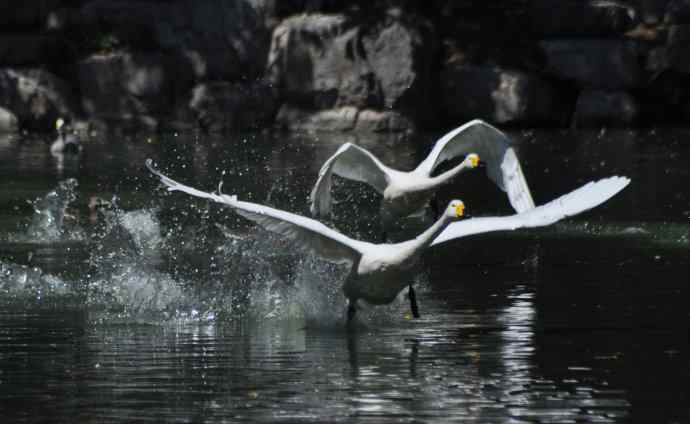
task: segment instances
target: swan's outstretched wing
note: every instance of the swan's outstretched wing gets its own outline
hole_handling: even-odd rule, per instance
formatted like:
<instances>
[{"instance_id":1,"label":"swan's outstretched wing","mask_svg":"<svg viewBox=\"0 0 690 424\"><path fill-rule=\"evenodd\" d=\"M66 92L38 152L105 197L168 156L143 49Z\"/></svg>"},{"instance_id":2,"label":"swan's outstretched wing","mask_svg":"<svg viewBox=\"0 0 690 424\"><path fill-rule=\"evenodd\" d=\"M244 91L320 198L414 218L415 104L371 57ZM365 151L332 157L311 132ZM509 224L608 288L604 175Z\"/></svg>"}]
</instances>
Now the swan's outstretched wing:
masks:
<instances>
[{"instance_id":1,"label":"swan's outstretched wing","mask_svg":"<svg viewBox=\"0 0 690 424\"><path fill-rule=\"evenodd\" d=\"M507 193L511 205L518 213L526 211L535 206L529 189L516 154L505 134L494 127L480 120L473 120L449 132L436 142L432 150L425 160L417 167L416 171L429 175L442 163L447 160L473 153L479 154L481 160L486 163L488 176L500 188Z\"/></svg>"},{"instance_id":2,"label":"swan's outstretched wing","mask_svg":"<svg viewBox=\"0 0 690 424\"><path fill-rule=\"evenodd\" d=\"M454 239L481 233L545 226L556 222L567 217L575 215L595 207L611 198L629 184L630 180L625 177L614 176L594 182L590 182L583 186L550 202L525 212L503 217L480 217L452 223L433 241L432 246Z\"/></svg>"},{"instance_id":3,"label":"swan's outstretched wing","mask_svg":"<svg viewBox=\"0 0 690 424\"><path fill-rule=\"evenodd\" d=\"M344 143L324 164L320 170L317 181L310 195L311 204L310 209L312 214L316 216L324 216L330 213L332 201L331 193L332 173L345 178L366 183L374 187L379 193L383 193L390 181L391 169L382 164L374 155L359 146L349 143Z\"/></svg>"},{"instance_id":4,"label":"swan's outstretched wing","mask_svg":"<svg viewBox=\"0 0 690 424\"><path fill-rule=\"evenodd\" d=\"M366 248L367 243L352 239L312 219L269 207L249 202L239 201L236 196L204 192L182 184L166 176L153 167L152 161L148 158L146 165L150 172L157 176L169 191L180 191L191 195L227 205L235 209L238 214L258 224L267 230L281 235L293 242L295 246L335 263L354 263Z\"/></svg>"}]
</instances>

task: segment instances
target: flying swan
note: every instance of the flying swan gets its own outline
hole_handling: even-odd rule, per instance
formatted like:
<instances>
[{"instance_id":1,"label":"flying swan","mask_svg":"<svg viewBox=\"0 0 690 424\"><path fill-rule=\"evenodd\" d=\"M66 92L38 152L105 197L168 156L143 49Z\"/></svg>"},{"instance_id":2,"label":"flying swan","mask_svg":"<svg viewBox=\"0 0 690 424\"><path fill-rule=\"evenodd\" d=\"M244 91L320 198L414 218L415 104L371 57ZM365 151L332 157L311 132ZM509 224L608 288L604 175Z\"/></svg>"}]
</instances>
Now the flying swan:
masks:
<instances>
[{"instance_id":1,"label":"flying swan","mask_svg":"<svg viewBox=\"0 0 690 424\"><path fill-rule=\"evenodd\" d=\"M332 199L331 195L332 175L335 174L341 177L369 184L382 195L381 214L384 223L390 223L398 219L415 213L423 209L440 186L450 181L464 169L477 167L477 160L469 165L464 162L436 176L431 176L437 167L445 161L474 152L486 162L488 176L501 189L506 192L511 205L518 214L535 207L532 197L517 157L506 135L494 127L480 120L473 120L449 132L436 142L430 153L414 170L407 172L396 170L383 165L373 154L361 147L350 143L343 144L323 165L310 195L310 210L313 216L326 217L331 211Z\"/></svg>"},{"instance_id":2,"label":"flying swan","mask_svg":"<svg viewBox=\"0 0 690 424\"><path fill-rule=\"evenodd\" d=\"M465 204L459 200L452 200L438 220L416 238L402 242L377 244L352 239L313 219L254 203L237 200L237 196L222 194L220 185L217 193L204 192L174 181L153 167L152 161L148 159L145 166L171 191L178 191L227 205L235 209L238 214L256 223L269 231L279 234L292 241L295 246L331 262L351 265L351 270L342 287L347 300L347 323L351 322L356 313L358 300L377 305L391 303L405 286L409 286L408 294L413 315L419 317L415 293L410 281L410 270L427 247L474 234L496 231L545 226L595 207L609 199L630 183L628 178L616 176L589 183L544 205L511 216L475 218L459 221L464 214Z\"/></svg>"}]
</instances>

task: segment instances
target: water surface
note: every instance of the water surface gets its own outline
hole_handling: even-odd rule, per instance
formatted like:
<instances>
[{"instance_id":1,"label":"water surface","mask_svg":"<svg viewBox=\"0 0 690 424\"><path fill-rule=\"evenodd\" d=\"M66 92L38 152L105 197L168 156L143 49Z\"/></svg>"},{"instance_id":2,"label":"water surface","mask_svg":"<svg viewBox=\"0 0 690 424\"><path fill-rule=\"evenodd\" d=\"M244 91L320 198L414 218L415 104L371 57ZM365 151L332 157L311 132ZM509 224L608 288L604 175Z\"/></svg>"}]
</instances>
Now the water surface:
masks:
<instances>
[{"instance_id":1,"label":"water surface","mask_svg":"<svg viewBox=\"0 0 690 424\"><path fill-rule=\"evenodd\" d=\"M344 306L338 285L347 271L301 254L224 208L163 191L143 168L144 159L151 156L161 169L180 180L212 191L221 179L227 192L299 213L307 213L307 196L322 162L346 140L372 147L385 163L410 170L425 153L435 134L415 139L324 135L245 134L223 137L191 135L94 136L78 159L51 157L44 139L0 137L0 421L5 422L455 422L688 422L689 337L690 197L687 132L675 130L595 132L526 131L515 133L524 170L538 204L594 179L618 173L632 177L632 185L604 206L550 228L470 237L429 250L416 277L422 319L411 320L404 295L390 306L363 312L355 332L343 330ZM355 183L336 183L337 208L330 224L353 236L369 240L381 239L375 191ZM439 193L437 203L461 196L471 215L511 213L506 200L479 172L464 175ZM411 219L392 237L409 238L424 224ZM97 210L88 207L97 199L110 204Z\"/></svg>"}]
</instances>

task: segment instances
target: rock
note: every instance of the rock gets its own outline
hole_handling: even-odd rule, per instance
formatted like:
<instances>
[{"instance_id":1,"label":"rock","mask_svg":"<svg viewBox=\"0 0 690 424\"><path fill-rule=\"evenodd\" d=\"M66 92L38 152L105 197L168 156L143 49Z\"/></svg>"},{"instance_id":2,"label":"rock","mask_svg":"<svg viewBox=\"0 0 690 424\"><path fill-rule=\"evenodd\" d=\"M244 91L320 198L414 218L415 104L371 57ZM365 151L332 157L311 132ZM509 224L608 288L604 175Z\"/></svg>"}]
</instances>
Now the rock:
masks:
<instances>
[{"instance_id":1,"label":"rock","mask_svg":"<svg viewBox=\"0 0 690 424\"><path fill-rule=\"evenodd\" d=\"M665 53L666 53L666 64L669 69L686 74L690 74L690 25L672 25L669 30Z\"/></svg>"},{"instance_id":2,"label":"rock","mask_svg":"<svg viewBox=\"0 0 690 424\"><path fill-rule=\"evenodd\" d=\"M242 83L215 82L197 85L194 89L189 106L196 114L196 118L202 127L210 132L222 132L232 130L260 129L272 123L276 107L276 103L272 89L263 83Z\"/></svg>"},{"instance_id":3,"label":"rock","mask_svg":"<svg viewBox=\"0 0 690 424\"><path fill-rule=\"evenodd\" d=\"M355 131L370 132L382 132L386 133L409 132L415 131L417 127L413 121L404 114L391 110L378 111L378 110L365 109L359 112L355 126Z\"/></svg>"},{"instance_id":4,"label":"rock","mask_svg":"<svg viewBox=\"0 0 690 424\"><path fill-rule=\"evenodd\" d=\"M60 5L60 0L26 0L20 2L6 1L0 2L0 28L5 29L14 29L30 27L45 27L50 18L51 14L58 12Z\"/></svg>"},{"instance_id":5,"label":"rock","mask_svg":"<svg viewBox=\"0 0 690 424\"><path fill-rule=\"evenodd\" d=\"M329 131L340 132L347 131L389 133L409 132L415 130L415 125L409 118L395 111L381 111L368 109L362 110L349 106L325 110L308 110L285 104L281 108L275 121L285 129L304 131Z\"/></svg>"},{"instance_id":6,"label":"rock","mask_svg":"<svg viewBox=\"0 0 690 424\"><path fill-rule=\"evenodd\" d=\"M557 36L597 36L621 34L633 28L637 23L637 14L635 9L623 3L611 1L555 0L531 0L529 9L531 31L537 35L550 37Z\"/></svg>"},{"instance_id":7,"label":"rock","mask_svg":"<svg viewBox=\"0 0 690 424\"><path fill-rule=\"evenodd\" d=\"M573 118L573 126L578 127L607 126L627 126L635 123L639 113L639 108L637 102L629 93L623 92L611 92L596 90L585 90L580 95L577 101Z\"/></svg>"},{"instance_id":8,"label":"rock","mask_svg":"<svg viewBox=\"0 0 690 424\"><path fill-rule=\"evenodd\" d=\"M172 33L171 23L174 19L173 7L169 4L161 4L150 2L135 2L124 0L97 0L84 3L79 14L79 26L89 36L95 48L106 50L109 44L114 43L135 46L139 49L150 50L160 48L162 40L173 36L168 34Z\"/></svg>"},{"instance_id":9,"label":"rock","mask_svg":"<svg viewBox=\"0 0 690 424\"><path fill-rule=\"evenodd\" d=\"M0 107L0 133L16 132L18 129L18 121L16 116L10 111Z\"/></svg>"},{"instance_id":10,"label":"rock","mask_svg":"<svg viewBox=\"0 0 690 424\"><path fill-rule=\"evenodd\" d=\"M358 112L357 108L349 106L334 109L324 110L308 110L295 107L286 104L281 107L276 118L276 123L289 130L310 131L349 131L355 128L356 121Z\"/></svg>"},{"instance_id":11,"label":"rock","mask_svg":"<svg viewBox=\"0 0 690 424\"><path fill-rule=\"evenodd\" d=\"M134 2L123 0L96 0L86 4L82 9L82 25L90 30L97 37L111 37L120 44L134 46L140 50L160 50L184 52L196 61L195 71L197 80L255 78L264 68L270 37L269 31L264 25L264 19L255 8L254 3L248 0L225 1L221 0L209 0L201 2L189 0L168 3L150 2Z\"/></svg>"},{"instance_id":12,"label":"rock","mask_svg":"<svg viewBox=\"0 0 690 424\"><path fill-rule=\"evenodd\" d=\"M375 109L393 108L415 121L422 121L430 112L429 102L431 79L431 65L434 55L435 40L429 25L422 20L414 24L395 14L370 26L365 27L357 25L344 15L311 14L292 17L285 20L274 30L266 73L267 78L278 90L280 99L300 108L308 110L336 109L347 106L363 109Z\"/></svg>"},{"instance_id":13,"label":"rock","mask_svg":"<svg viewBox=\"0 0 690 424\"><path fill-rule=\"evenodd\" d=\"M55 120L60 117L73 119L79 116L79 110L72 89L66 82L49 72L41 69L25 69L3 68L0 71L0 104L12 111L18 118L20 126L25 129L39 131L54 131Z\"/></svg>"},{"instance_id":14,"label":"rock","mask_svg":"<svg viewBox=\"0 0 690 424\"><path fill-rule=\"evenodd\" d=\"M145 116L150 122L152 118L165 116L171 113L178 104L185 103L187 94L193 83L190 65L179 56L161 53L118 53L103 55L94 55L77 63L77 76L82 94L83 107L88 115L107 121L137 120L139 116Z\"/></svg>"},{"instance_id":15,"label":"rock","mask_svg":"<svg viewBox=\"0 0 690 424\"><path fill-rule=\"evenodd\" d=\"M634 42L605 39L589 39L585 40L571 39L556 40L542 41L541 45L547 58L547 72L559 79L574 81L579 87L615 90L634 87L638 85L640 81L641 68Z\"/></svg>"},{"instance_id":16,"label":"rock","mask_svg":"<svg viewBox=\"0 0 690 424\"><path fill-rule=\"evenodd\" d=\"M381 106L383 102L381 90L373 70L361 49L359 28L352 26L344 15L302 15L286 19L274 30L268 58L266 77L277 89L281 99L307 109L328 109L345 105L354 107Z\"/></svg>"},{"instance_id":17,"label":"rock","mask_svg":"<svg viewBox=\"0 0 690 424\"><path fill-rule=\"evenodd\" d=\"M491 67L448 64L441 72L441 95L443 111L449 121L458 122L478 118L501 124L512 123L520 124L557 121L561 117L555 88L547 81L537 76L520 71Z\"/></svg>"},{"instance_id":18,"label":"rock","mask_svg":"<svg viewBox=\"0 0 690 424\"><path fill-rule=\"evenodd\" d=\"M389 17L387 21L368 29L362 36L362 43L367 60L375 75L383 96L383 106L388 109L400 110L411 116L418 116L425 111L431 112L429 99L431 95L431 65L435 57L438 42L430 24L426 20L419 17L402 15L398 9L389 10Z\"/></svg>"},{"instance_id":19,"label":"rock","mask_svg":"<svg viewBox=\"0 0 690 424\"><path fill-rule=\"evenodd\" d=\"M56 36L40 35L36 35L15 34L13 35L0 35L0 63L4 65L32 65L62 63L66 62L69 58L65 42Z\"/></svg>"}]
</instances>

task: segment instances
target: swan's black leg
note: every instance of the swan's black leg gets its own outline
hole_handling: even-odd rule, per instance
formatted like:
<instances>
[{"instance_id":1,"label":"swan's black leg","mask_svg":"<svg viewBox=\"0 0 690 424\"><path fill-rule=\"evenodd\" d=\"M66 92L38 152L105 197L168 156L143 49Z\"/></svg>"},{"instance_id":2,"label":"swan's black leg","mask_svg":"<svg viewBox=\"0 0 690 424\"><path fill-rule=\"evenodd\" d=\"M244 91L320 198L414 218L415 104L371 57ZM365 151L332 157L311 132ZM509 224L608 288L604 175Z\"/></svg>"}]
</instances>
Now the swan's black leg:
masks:
<instances>
[{"instance_id":1,"label":"swan's black leg","mask_svg":"<svg viewBox=\"0 0 690 424\"><path fill-rule=\"evenodd\" d=\"M348 300L347 313L347 324L348 326L352 325L354 317L356 313L355 302L349 301Z\"/></svg>"},{"instance_id":2,"label":"swan's black leg","mask_svg":"<svg viewBox=\"0 0 690 424\"><path fill-rule=\"evenodd\" d=\"M419 318L420 316L417 303L415 290L414 289L412 285L409 285L408 297L410 301L411 311L414 318Z\"/></svg>"}]
</instances>

